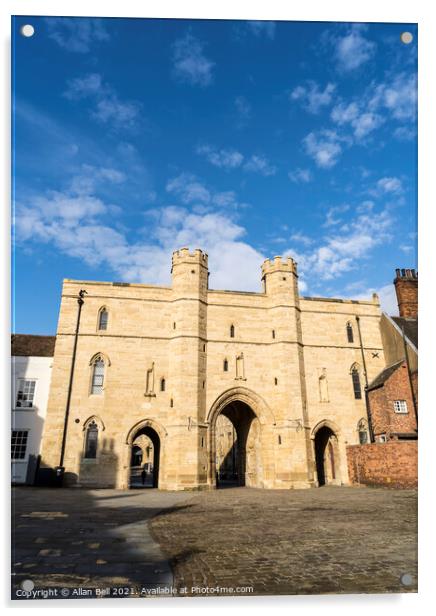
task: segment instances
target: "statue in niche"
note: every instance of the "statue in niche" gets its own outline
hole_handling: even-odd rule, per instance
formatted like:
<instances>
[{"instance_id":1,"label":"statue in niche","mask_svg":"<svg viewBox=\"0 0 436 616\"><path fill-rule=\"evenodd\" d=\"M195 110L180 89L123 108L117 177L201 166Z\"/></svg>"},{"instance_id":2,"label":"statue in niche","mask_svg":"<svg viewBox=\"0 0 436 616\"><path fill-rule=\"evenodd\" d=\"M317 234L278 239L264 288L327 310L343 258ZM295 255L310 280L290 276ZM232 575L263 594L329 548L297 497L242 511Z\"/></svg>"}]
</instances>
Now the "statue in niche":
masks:
<instances>
[{"instance_id":1,"label":"statue in niche","mask_svg":"<svg viewBox=\"0 0 436 616\"><path fill-rule=\"evenodd\" d=\"M320 402L329 402L327 374L326 368L322 368L319 377L319 388Z\"/></svg>"},{"instance_id":2,"label":"statue in niche","mask_svg":"<svg viewBox=\"0 0 436 616\"><path fill-rule=\"evenodd\" d=\"M154 386L155 376L154 371L154 362L152 362L151 367L152 368L147 369L146 380L146 387L145 396L151 397L155 397Z\"/></svg>"},{"instance_id":3,"label":"statue in niche","mask_svg":"<svg viewBox=\"0 0 436 616\"><path fill-rule=\"evenodd\" d=\"M240 354L236 356L236 379L241 380L246 380L245 375L244 356L242 352Z\"/></svg>"}]
</instances>

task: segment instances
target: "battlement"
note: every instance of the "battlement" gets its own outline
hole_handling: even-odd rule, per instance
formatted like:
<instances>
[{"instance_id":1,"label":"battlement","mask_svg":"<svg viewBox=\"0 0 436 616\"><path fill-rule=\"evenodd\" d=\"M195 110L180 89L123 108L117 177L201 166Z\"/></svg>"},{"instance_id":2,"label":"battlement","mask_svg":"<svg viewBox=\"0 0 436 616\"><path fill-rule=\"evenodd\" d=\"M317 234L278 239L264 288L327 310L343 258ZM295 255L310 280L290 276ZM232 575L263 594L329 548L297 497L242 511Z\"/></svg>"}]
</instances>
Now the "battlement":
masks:
<instances>
[{"instance_id":1,"label":"battlement","mask_svg":"<svg viewBox=\"0 0 436 616\"><path fill-rule=\"evenodd\" d=\"M291 257L287 257L283 259L281 256L276 256L272 259L265 260L261 267L262 273L262 279L268 274L275 272L287 272L297 274L297 264Z\"/></svg>"},{"instance_id":2,"label":"battlement","mask_svg":"<svg viewBox=\"0 0 436 616\"><path fill-rule=\"evenodd\" d=\"M201 265L207 269L208 267L208 255L200 249L196 249L192 252L190 252L189 248L185 247L173 252L172 258L172 267L184 263L193 264L191 265L197 264Z\"/></svg>"}]
</instances>

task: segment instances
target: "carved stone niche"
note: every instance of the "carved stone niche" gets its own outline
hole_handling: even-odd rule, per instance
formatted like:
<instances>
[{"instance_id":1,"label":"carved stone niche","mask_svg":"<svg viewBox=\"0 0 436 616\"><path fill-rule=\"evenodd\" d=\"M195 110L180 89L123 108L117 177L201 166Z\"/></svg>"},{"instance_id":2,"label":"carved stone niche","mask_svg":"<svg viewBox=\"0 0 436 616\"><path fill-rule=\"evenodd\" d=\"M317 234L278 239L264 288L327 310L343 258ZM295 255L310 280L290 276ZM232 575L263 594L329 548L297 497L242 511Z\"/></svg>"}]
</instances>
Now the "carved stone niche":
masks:
<instances>
[{"instance_id":1,"label":"carved stone niche","mask_svg":"<svg viewBox=\"0 0 436 616\"><path fill-rule=\"evenodd\" d=\"M319 396L320 402L329 402L328 385L327 376L327 372L326 368L322 368L319 373L318 381L319 385Z\"/></svg>"},{"instance_id":2,"label":"carved stone niche","mask_svg":"<svg viewBox=\"0 0 436 616\"><path fill-rule=\"evenodd\" d=\"M241 353L236 356L236 373L235 380L246 380L245 374L245 370L244 355L242 351Z\"/></svg>"},{"instance_id":3,"label":"carved stone niche","mask_svg":"<svg viewBox=\"0 0 436 616\"><path fill-rule=\"evenodd\" d=\"M156 365L152 361L151 368L147 369L146 378L146 390L144 395L147 397L156 397L156 394L154 389L155 385L155 370L154 366Z\"/></svg>"}]
</instances>

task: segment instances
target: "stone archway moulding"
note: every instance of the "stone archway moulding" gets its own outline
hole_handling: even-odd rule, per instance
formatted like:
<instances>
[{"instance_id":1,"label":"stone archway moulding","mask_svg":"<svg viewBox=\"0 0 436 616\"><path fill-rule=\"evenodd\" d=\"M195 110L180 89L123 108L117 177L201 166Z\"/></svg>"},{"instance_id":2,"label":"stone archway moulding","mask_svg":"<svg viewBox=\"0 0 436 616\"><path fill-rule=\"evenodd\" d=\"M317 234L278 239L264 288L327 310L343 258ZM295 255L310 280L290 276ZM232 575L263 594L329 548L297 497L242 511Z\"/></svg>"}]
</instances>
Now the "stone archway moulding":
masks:
<instances>
[{"instance_id":1,"label":"stone archway moulding","mask_svg":"<svg viewBox=\"0 0 436 616\"><path fill-rule=\"evenodd\" d=\"M228 404L238 401L246 403L252 409L262 426L266 424L272 425L276 424L274 414L263 398L248 388L240 387L236 387L225 391L215 400L210 409L207 419L209 426L214 425L218 416Z\"/></svg>"},{"instance_id":2,"label":"stone archway moulding","mask_svg":"<svg viewBox=\"0 0 436 616\"><path fill-rule=\"evenodd\" d=\"M150 419L146 419L138 422L130 429L127 435L126 440L126 444L131 446L136 435L138 431L144 428L148 427L154 430L162 441L168 434L164 427L154 420Z\"/></svg>"},{"instance_id":3,"label":"stone archway moulding","mask_svg":"<svg viewBox=\"0 0 436 616\"><path fill-rule=\"evenodd\" d=\"M324 427L328 428L333 432L336 437L339 437L340 433L340 430L336 423L330 420L326 419L321 421L313 428L310 439L314 440L317 433L320 429Z\"/></svg>"}]
</instances>

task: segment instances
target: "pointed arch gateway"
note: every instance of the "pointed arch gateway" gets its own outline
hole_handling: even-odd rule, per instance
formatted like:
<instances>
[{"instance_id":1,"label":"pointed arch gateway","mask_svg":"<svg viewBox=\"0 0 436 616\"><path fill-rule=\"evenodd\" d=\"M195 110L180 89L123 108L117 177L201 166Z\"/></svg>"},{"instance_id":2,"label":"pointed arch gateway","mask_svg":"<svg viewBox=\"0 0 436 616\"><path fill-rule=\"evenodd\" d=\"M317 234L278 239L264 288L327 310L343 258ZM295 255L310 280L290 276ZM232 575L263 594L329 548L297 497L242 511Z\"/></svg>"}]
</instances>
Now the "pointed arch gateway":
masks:
<instances>
[{"instance_id":1,"label":"pointed arch gateway","mask_svg":"<svg viewBox=\"0 0 436 616\"><path fill-rule=\"evenodd\" d=\"M331 420L323 420L316 425L312 431L311 438L313 442L314 454L318 487L325 485L341 485L341 470L340 465L339 442L340 431L338 426Z\"/></svg>"},{"instance_id":2,"label":"pointed arch gateway","mask_svg":"<svg viewBox=\"0 0 436 616\"><path fill-rule=\"evenodd\" d=\"M275 419L271 410L266 403L258 394L244 387L236 387L223 392L212 405L208 415L209 439L209 460L208 477L209 485L215 487L240 486L263 487L271 487L274 475L274 457L269 450L272 446L272 439L269 433L275 424Z\"/></svg>"},{"instance_id":3,"label":"pointed arch gateway","mask_svg":"<svg viewBox=\"0 0 436 616\"><path fill-rule=\"evenodd\" d=\"M129 488L159 488L159 474L162 450L162 443L167 434L166 430L162 426L152 419L144 419L133 426L129 431L126 438L126 444L128 448L128 479L127 484Z\"/></svg>"}]
</instances>

